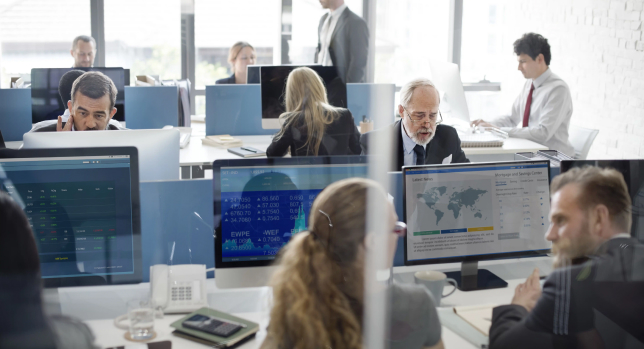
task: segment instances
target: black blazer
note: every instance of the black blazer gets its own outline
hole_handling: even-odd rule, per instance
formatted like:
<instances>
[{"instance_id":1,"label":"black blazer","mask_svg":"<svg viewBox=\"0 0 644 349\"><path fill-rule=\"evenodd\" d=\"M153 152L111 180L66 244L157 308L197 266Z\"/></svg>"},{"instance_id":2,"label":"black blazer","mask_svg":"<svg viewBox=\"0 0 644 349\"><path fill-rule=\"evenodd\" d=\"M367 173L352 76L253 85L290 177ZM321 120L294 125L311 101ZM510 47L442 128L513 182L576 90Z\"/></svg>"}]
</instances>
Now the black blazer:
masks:
<instances>
[{"instance_id":1,"label":"black blazer","mask_svg":"<svg viewBox=\"0 0 644 349\"><path fill-rule=\"evenodd\" d=\"M352 115L348 109L341 109L339 117L332 123L326 127L317 156L338 155L360 155L361 149L359 142L359 134ZM303 147L307 140L307 135L306 126L297 120L285 132L282 137L278 140L273 139L266 152L268 157L280 157L285 155L290 146L292 156L315 156L311 153L309 153L307 147Z\"/></svg>"},{"instance_id":2,"label":"black blazer","mask_svg":"<svg viewBox=\"0 0 644 349\"><path fill-rule=\"evenodd\" d=\"M235 76L234 72L230 77L217 80L216 81L215 83L218 85L221 84L236 84Z\"/></svg>"},{"instance_id":3,"label":"black blazer","mask_svg":"<svg viewBox=\"0 0 644 349\"><path fill-rule=\"evenodd\" d=\"M436 133L434 137L427 146L426 153L425 164L442 164L443 159L452 154L452 163L466 163L471 162L466 157L461 147L461 143L457 133L453 127L444 125L438 125L436 129ZM362 135L360 139L360 143L362 148L362 154L367 155L375 155L369 153L368 144L369 146L369 138L374 137L379 138L386 132L391 132L394 142L395 162L389 171L400 171L404 165L403 142L401 130L401 119L393 124L385 128L372 131Z\"/></svg>"},{"instance_id":4,"label":"black blazer","mask_svg":"<svg viewBox=\"0 0 644 349\"><path fill-rule=\"evenodd\" d=\"M493 308L492 324L489 332L490 348L581 348L580 341L584 338L593 338L593 331L602 338L607 348L644 348L644 333L641 328L644 324L644 283L641 277L641 269L644 264L644 246L633 238L614 238L606 242L598 249L597 254L584 259L579 259L580 263L554 270L548 277L543 286L542 293L533 310L529 313L523 306L510 304Z\"/></svg>"}]
</instances>

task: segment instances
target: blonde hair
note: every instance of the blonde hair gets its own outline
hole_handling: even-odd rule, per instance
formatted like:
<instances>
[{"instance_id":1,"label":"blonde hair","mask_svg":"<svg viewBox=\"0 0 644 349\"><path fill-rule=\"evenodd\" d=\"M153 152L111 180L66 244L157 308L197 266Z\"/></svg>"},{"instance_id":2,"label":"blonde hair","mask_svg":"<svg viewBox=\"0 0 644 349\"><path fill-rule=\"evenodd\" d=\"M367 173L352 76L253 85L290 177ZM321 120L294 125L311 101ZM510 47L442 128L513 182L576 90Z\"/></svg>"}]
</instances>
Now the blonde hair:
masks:
<instances>
[{"instance_id":1,"label":"blonde hair","mask_svg":"<svg viewBox=\"0 0 644 349\"><path fill-rule=\"evenodd\" d=\"M309 220L309 231L296 234L284 248L279 259L279 268L269 282L273 288L273 304L265 347L285 349L294 348L362 348L362 330L364 279L364 240L366 233L367 194L369 190L376 189L386 201L385 193L375 181L358 178L351 178L331 184L318 195L311 208Z\"/></svg>"},{"instance_id":2,"label":"blonde hair","mask_svg":"<svg viewBox=\"0 0 644 349\"><path fill-rule=\"evenodd\" d=\"M254 47L247 42L243 41L239 41L234 44L229 51L228 62L234 69L234 63L241 50L246 47L250 47L253 51L255 51Z\"/></svg>"},{"instance_id":3,"label":"blonde hair","mask_svg":"<svg viewBox=\"0 0 644 349\"><path fill-rule=\"evenodd\" d=\"M332 106L328 103L326 89L321 79L316 72L309 68L305 67L295 68L289 75L286 83L285 100L285 106L286 112L282 113L279 118L282 123L282 127L275 137L275 139L280 139L289 127L297 127L307 134L307 139L302 148L307 148L308 152L314 155L318 155L319 149L326 126L332 123L339 116L339 109Z\"/></svg>"}]
</instances>

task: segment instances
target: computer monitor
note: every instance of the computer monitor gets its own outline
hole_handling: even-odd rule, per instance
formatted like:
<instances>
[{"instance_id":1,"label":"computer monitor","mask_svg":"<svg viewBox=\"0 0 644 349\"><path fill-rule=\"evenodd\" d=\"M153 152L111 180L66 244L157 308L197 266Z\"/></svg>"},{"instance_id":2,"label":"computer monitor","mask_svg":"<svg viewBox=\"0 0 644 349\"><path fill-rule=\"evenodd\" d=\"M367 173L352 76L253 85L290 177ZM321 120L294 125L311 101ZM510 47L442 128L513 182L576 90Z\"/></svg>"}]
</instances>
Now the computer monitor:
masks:
<instances>
[{"instance_id":1,"label":"computer monitor","mask_svg":"<svg viewBox=\"0 0 644 349\"><path fill-rule=\"evenodd\" d=\"M260 66L261 86L262 120L262 127L265 129L280 129L280 124L278 118L285 110L285 90L287 78L291 71L302 66L288 65L290 66ZM340 78L335 67L313 65L315 66L305 66L314 70L321 78L326 88L328 101L331 105L343 108L347 108L347 94L346 85Z\"/></svg>"},{"instance_id":2,"label":"computer monitor","mask_svg":"<svg viewBox=\"0 0 644 349\"><path fill-rule=\"evenodd\" d=\"M463 271L448 274L459 282L459 288L463 290L504 287L508 284L487 270L477 270L478 261L503 258L534 256L549 252L552 244L544 239L549 223L549 211L550 207L549 186L550 178L549 161L518 161L509 162L457 164L403 167L403 208L407 231L404 253L406 265L414 265L463 262ZM474 268L474 277L468 272Z\"/></svg>"},{"instance_id":3,"label":"computer monitor","mask_svg":"<svg viewBox=\"0 0 644 349\"><path fill-rule=\"evenodd\" d=\"M180 172L179 165L179 155L180 149L179 145L180 133L178 129L162 129L160 130L125 130L119 131L113 130L101 131L67 132L40 132L26 133L23 137L23 148L27 149L40 148L81 148L127 146L133 146L138 148L140 181L157 180L178 180Z\"/></svg>"},{"instance_id":4,"label":"computer monitor","mask_svg":"<svg viewBox=\"0 0 644 349\"><path fill-rule=\"evenodd\" d=\"M623 176L629 191L632 203L632 222L631 233L632 237L637 238L639 241L644 242L644 160L565 160L561 162L561 174L574 167L593 166L604 168L612 168L620 172Z\"/></svg>"},{"instance_id":5,"label":"computer monitor","mask_svg":"<svg viewBox=\"0 0 644 349\"><path fill-rule=\"evenodd\" d=\"M125 73L124 68L114 67L107 68L35 68L31 70L32 123L35 123L46 120L52 120L63 114L67 106L67 101L62 101L58 89L60 80L65 73L71 70L75 69L87 71L100 71L109 77L114 83L117 89L117 94L115 106L117 111L113 118L119 121L125 121L124 99Z\"/></svg>"},{"instance_id":6,"label":"computer monitor","mask_svg":"<svg viewBox=\"0 0 644 349\"><path fill-rule=\"evenodd\" d=\"M54 287L135 283L141 282L142 275L140 231L140 212L137 149L132 147L114 147L112 148L0 150L0 190L7 192L23 207L35 237L41 265L41 274L46 287Z\"/></svg>"},{"instance_id":7,"label":"computer monitor","mask_svg":"<svg viewBox=\"0 0 644 349\"><path fill-rule=\"evenodd\" d=\"M463 86L461 79L458 65L450 62L436 61L431 60L430 67L432 76L431 79L439 91L441 97L440 110L446 122L453 124L457 123L466 124L469 126L470 120L469 112Z\"/></svg>"},{"instance_id":8,"label":"computer monitor","mask_svg":"<svg viewBox=\"0 0 644 349\"><path fill-rule=\"evenodd\" d=\"M216 160L213 164L213 187L215 230L215 280L218 288L265 286L274 268L270 266L279 250L290 240L291 236L307 229L310 208L317 194L330 184L342 179L354 177L367 177L367 158L362 156L346 157L307 157L256 159Z\"/></svg>"},{"instance_id":9,"label":"computer monitor","mask_svg":"<svg viewBox=\"0 0 644 349\"><path fill-rule=\"evenodd\" d=\"M247 84L260 84L260 67L263 65L248 65L247 68Z\"/></svg>"}]
</instances>

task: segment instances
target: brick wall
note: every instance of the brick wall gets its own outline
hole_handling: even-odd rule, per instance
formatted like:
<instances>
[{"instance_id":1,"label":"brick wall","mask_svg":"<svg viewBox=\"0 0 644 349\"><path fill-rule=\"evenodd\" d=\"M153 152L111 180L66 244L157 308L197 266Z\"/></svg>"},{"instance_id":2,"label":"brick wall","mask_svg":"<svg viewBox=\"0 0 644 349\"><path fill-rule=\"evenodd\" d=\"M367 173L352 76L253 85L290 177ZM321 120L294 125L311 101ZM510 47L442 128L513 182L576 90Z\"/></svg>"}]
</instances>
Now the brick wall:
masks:
<instances>
[{"instance_id":1,"label":"brick wall","mask_svg":"<svg viewBox=\"0 0 644 349\"><path fill-rule=\"evenodd\" d=\"M552 48L553 70L569 84L572 94L574 111L571 124L600 130L589 154L589 158L644 158L644 26L644 0L630 1L595 0L513 0L506 5L506 14L508 30L515 33L536 32L548 38Z\"/></svg>"}]
</instances>

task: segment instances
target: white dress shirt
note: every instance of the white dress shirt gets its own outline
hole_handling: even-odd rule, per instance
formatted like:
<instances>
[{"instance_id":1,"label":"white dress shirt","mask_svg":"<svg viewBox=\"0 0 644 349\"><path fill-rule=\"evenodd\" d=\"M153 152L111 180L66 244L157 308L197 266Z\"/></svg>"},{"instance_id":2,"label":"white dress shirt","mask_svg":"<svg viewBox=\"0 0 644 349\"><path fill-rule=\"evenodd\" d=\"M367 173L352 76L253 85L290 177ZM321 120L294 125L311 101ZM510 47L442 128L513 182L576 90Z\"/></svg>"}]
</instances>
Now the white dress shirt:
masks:
<instances>
[{"instance_id":1,"label":"white dress shirt","mask_svg":"<svg viewBox=\"0 0 644 349\"><path fill-rule=\"evenodd\" d=\"M414 151L414 147L417 145L407 134L404 127L404 125L401 121L401 128L403 143L404 162L404 166L415 166L416 164L417 157ZM427 145L424 146L426 152Z\"/></svg>"},{"instance_id":2,"label":"white dress shirt","mask_svg":"<svg viewBox=\"0 0 644 349\"><path fill-rule=\"evenodd\" d=\"M333 32L335 28L339 18L347 7L348 5L344 4L334 10L330 10L329 14L323 24L320 34L320 43L321 47L320 51L318 55L318 63L328 67L333 65L329 52L329 48Z\"/></svg>"},{"instance_id":3,"label":"white dress shirt","mask_svg":"<svg viewBox=\"0 0 644 349\"><path fill-rule=\"evenodd\" d=\"M53 119L55 120L48 120L42 121L32 125L32 129L28 132L33 132L44 127L57 123L57 119ZM119 121L112 119L110 119L109 124L112 125L116 126L119 130L125 130L126 128L121 125ZM69 109L66 109L63 115L61 116L62 122L66 123L69 118L70 114ZM72 124L72 131L75 131L75 126L76 125Z\"/></svg>"},{"instance_id":4,"label":"white dress shirt","mask_svg":"<svg viewBox=\"0 0 644 349\"><path fill-rule=\"evenodd\" d=\"M511 115L499 118L490 123L507 132L511 137L528 139L570 156L574 156L574 148L570 142L568 132L573 109L570 91L566 83L548 68L542 75L535 79L526 81L524 88L513 104ZM534 85L528 127L522 127L524 112L532 83Z\"/></svg>"}]
</instances>

